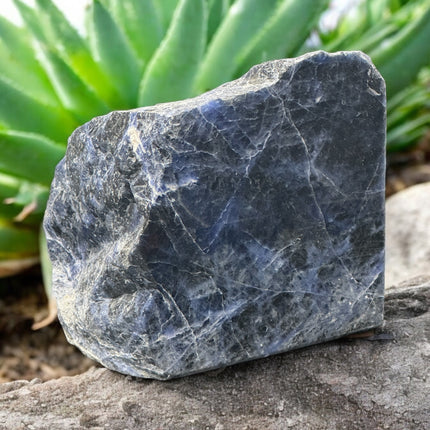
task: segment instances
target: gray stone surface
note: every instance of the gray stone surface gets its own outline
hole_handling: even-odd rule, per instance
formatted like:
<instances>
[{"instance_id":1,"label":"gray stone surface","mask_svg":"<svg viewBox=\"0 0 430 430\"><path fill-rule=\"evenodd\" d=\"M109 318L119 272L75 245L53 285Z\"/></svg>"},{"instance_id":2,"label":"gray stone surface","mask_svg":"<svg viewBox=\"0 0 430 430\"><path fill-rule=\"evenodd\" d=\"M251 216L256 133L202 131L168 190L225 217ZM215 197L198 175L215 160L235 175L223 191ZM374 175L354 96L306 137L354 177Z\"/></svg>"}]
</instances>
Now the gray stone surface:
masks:
<instances>
[{"instance_id":1,"label":"gray stone surface","mask_svg":"<svg viewBox=\"0 0 430 430\"><path fill-rule=\"evenodd\" d=\"M53 266L54 293L58 303L59 316L69 340L90 356L109 368L130 375L166 379L233 364L336 338L382 324L383 297L385 125L385 89L383 80L366 55L359 53L327 54L319 51L296 59L275 61L254 67L245 76L194 99L128 111L116 112L93 120L75 131L70 140L65 159L58 165L44 222Z\"/></svg>"},{"instance_id":2,"label":"gray stone surface","mask_svg":"<svg viewBox=\"0 0 430 430\"><path fill-rule=\"evenodd\" d=\"M386 207L386 288L390 288L397 283L417 276L430 275L430 182L411 187L394 195L387 200Z\"/></svg>"},{"instance_id":3,"label":"gray stone surface","mask_svg":"<svg viewBox=\"0 0 430 430\"><path fill-rule=\"evenodd\" d=\"M223 371L201 374L169 381L151 381L128 377L103 369L95 369L75 377L66 377L44 383L20 381L0 385L0 430L32 429L37 430L65 429L156 430L288 430L371 430L378 429L401 430L422 430L430 428L430 408L428 395L430 391L429 363L430 357L430 277L409 282L387 293L385 325L370 339L338 340L227 368Z\"/></svg>"}]
</instances>

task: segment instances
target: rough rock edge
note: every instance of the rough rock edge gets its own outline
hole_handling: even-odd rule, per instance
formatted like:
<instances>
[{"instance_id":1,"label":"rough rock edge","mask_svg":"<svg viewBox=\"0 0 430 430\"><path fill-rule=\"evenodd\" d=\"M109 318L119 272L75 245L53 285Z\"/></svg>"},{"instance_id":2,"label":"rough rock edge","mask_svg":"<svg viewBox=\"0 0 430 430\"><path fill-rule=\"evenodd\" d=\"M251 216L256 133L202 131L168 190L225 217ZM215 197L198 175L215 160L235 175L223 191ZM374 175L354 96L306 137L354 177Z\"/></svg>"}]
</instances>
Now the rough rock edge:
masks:
<instances>
[{"instance_id":1,"label":"rough rock edge","mask_svg":"<svg viewBox=\"0 0 430 430\"><path fill-rule=\"evenodd\" d=\"M255 66L243 77L196 98L98 117L76 130L70 139L65 159L57 167L44 222L53 268L53 293L58 302L59 317L69 341L106 367L130 375L160 379L168 379L270 355L379 326L382 322L383 273L385 90L381 76L364 54L344 52L329 54L320 51L294 59L274 61Z\"/></svg>"},{"instance_id":2,"label":"rough rock edge","mask_svg":"<svg viewBox=\"0 0 430 430\"><path fill-rule=\"evenodd\" d=\"M0 385L0 429L50 429L55 428L92 429L214 429L218 430L237 429L353 429L373 428L397 430L430 428L430 422L428 362L430 357L429 331L430 323L430 276L413 279L389 291L386 296L386 319L384 327L378 330L372 341L364 339L334 341L227 368L223 371L202 374L166 382L143 380L123 376L109 370L94 368L79 376L62 378L44 383L37 381L17 381Z\"/></svg>"}]
</instances>

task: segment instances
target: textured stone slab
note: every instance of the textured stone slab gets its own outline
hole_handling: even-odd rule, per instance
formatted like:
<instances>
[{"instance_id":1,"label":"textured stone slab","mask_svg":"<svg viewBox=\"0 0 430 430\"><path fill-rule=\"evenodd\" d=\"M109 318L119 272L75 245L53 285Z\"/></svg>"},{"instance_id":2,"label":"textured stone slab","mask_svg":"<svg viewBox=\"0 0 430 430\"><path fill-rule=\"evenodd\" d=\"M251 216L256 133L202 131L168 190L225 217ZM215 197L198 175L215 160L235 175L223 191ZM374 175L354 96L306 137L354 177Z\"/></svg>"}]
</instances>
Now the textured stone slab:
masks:
<instances>
[{"instance_id":1,"label":"textured stone slab","mask_svg":"<svg viewBox=\"0 0 430 430\"><path fill-rule=\"evenodd\" d=\"M332 430L336 429L363 430L385 429L394 430L419 430L430 429L429 399L430 385L429 370L430 277L407 281L403 286L390 289L385 298L386 315L383 330L377 329L375 335L366 339L343 340L317 345L297 351L230 367L224 370L178 379L167 383L127 378L105 369L94 369L78 376L61 378L44 383L23 381L0 384L0 430L23 429L46 430L50 429L169 430L246 430Z\"/></svg>"},{"instance_id":2,"label":"textured stone slab","mask_svg":"<svg viewBox=\"0 0 430 430\"><path fill-rule=\"evenodd\" d=\"M107 367L126 374L163 379L194 373L289 350L378 326L382 322L383 286L385 131L385 90L382 78L366 56L360 53L329 54L318 52L295 59L275 61L256 66L242 78L190 100L113 113L93 120L73 132L66 155L57 168L44 224L53 265L54 291L61 321L70 342Z\"/></svg>"},{"instance_id":3,"label":"textured stone slab","mask_svg":"<svg viewBox=\"0 0 430 430\"><path fill-rule=\"evenodd\" d=\"M386 204L386 268L385 285L386 289L390 288L400 282L414 277L430 275L430 182L410 187L390 197Z\"/></svg>"}]
</instances>

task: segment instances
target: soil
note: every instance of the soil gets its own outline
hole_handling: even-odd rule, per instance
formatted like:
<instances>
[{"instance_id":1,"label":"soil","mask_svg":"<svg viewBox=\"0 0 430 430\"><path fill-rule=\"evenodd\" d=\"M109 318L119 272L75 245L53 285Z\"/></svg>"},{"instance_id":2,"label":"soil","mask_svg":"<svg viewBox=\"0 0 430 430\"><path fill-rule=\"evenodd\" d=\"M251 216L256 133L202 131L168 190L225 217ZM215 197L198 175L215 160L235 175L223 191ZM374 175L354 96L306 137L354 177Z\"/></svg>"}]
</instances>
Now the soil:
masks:
<instances>
[{"instance_id":1,"label":"soil","mask_svg":"<svg viewBox=\"0 0 430 430\"><path fill-rule=\"evenodd\" d=\"M391 153L387 154L387 169L386 192L387 197L406 188L419 183L430 182L430 130L419 143L416 147L407 151Z\"/></svg>"},{"instance_id":2,"label":"soil","mask_svg":"<svg viewBox=\"0 0 430 430\"><path fill-rule=\"evenodd\" d=\"M38 330L32 330L34 319L40 320L48 314L47 301L43 288L40 270L36 268L14 277L0 279L0 383L16 380L31 380L37 378L43 381L60 377L79 374L98 364L80 354L78 349L68 343L58 321ZM388 154L387 161L387 182L386 191L387 197L403 189L418 183L430 182L430 132L414 149L404 152Z\"/></svg>"},{"instance_id":3,"label":"soil","mask_svg":"<svg viewBox=\"0 0 430 430\"><path fill-rule=\"evenodd\" d=\"M64 376L72 376L83 372L98 364L82 355L79 350L68 343L58 321L38 330L31 329L35 319L40 320L48 314L47 300L43 288L40 270L36 268L14 277L0 279L0 383L16 380L32 380L36 378L44 381Z\"/></svg>"}]
</instances>

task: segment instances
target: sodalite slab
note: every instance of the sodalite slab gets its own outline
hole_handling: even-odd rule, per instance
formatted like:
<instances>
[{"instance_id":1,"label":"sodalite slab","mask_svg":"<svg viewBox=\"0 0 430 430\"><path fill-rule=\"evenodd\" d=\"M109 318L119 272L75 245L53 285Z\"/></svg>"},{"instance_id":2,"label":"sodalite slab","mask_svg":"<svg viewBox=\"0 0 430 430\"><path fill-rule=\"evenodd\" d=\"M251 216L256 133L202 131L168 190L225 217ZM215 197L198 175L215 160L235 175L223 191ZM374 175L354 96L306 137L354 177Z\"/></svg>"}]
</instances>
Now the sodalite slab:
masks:
<instances>
[{"instance_id":1,"label":"sodalite slab","mask_svg":"<svg viewBox=\"0 0 430 430\"><path fill-rule=\"evenodd\" d=\"M385 83L366 55L356 52L331 54L316 52L294 59L278 60L256 66L241 78L196 98L128 111L115 112L94 119L76 130L70 138L66 156L57 167L44 223L53 267L53 291L58 304L59 317L69 341L110 369L135 376L164 379L186 375L286 351L378 326L382 323L384 254Z\"/></svg>"}]
</instances>

